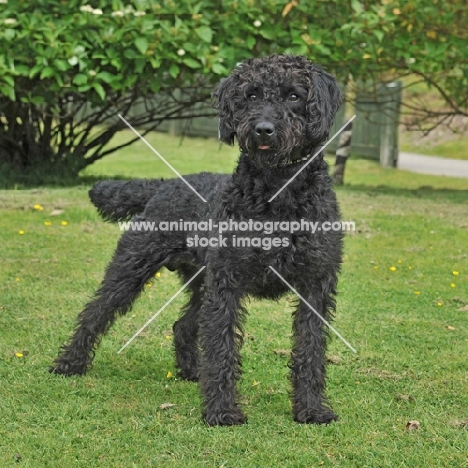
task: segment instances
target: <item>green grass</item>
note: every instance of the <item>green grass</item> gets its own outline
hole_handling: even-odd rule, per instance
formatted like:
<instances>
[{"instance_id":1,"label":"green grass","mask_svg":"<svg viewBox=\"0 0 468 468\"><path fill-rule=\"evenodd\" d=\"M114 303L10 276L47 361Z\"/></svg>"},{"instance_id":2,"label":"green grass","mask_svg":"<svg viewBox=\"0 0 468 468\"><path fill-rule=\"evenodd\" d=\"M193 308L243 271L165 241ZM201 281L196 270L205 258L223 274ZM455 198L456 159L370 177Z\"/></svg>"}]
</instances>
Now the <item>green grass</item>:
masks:
<instances>
[{"instance_id":1,"label":"green grass","mask_svg":"<svg viewBox=\"0 0 468 468\"><path fill-rule=\"evenodd\" d=\"M346 237L344 265L340 280L335 327L359 352L355 355L335 337L329 346L328 395L341 420L325 428L294 424L290 412L287 355L290 343L292 296L276 302L251 300L243 352L242 403L250 421L244 427L208 428L201 422L198 386L168 377L168 371L174 373L171 327L185 298L179 297L119 356L116 352L133 334L180 286L174 275L165 270L152 283L129 314L117 322L100 346L92 370L83 378L63 378L46 372L60 345L70 334L76 316L97 286L119 236L118 227L101 222L87 199L86 182L100 175L159 177L170 173L146 147L131 147L89 169L81 186L57 189L47 188L0 192L1 267L0 324L0 466L35 467L328 467L468 467L468 376L465 365L468 342L468 251L468 180L432 177L381 168L371 161L350 160L346 176L347 185L338 189L344 219L356 221L357 231ZM187 139L181 144L165 135L153 135L149 141L183 173L205 170L231 171L238 153L211 140ZM421 429L409 432L404 427L409 420L419 420ZM162 411L163 402L176 405ZM44 211L34 209L35 203L44 206ZM65 210L51 217L52 210Z\"/></svg>"},{"instance_id":2,"label":"green grass","mask_svg":"<svg viewBox=\"0 0 468 468\"><path fill-rule=\"evenodd\" d=\"M420 142L419 144L413 144L406 138L402 138L401 150L407 152L417 153L430 156L434 156L452 159L464 160L468 160L468 141L466 137L460 136L461 137L438 144L432 144Z\"/></svg>"},{"instance_id":3,"label":"green grass","mask_svg":"<svg viewBox=\"0 0 468 468\"><path fill-rule=\"evenodd\" d=\"M172 137L164 133L154 133L147 139L165 160L170 156L170 164L183 174L202 171L219 172L229 172L233 170L238 157L238 149L217 142L212 139L180 137ZM130 147L124 148L117 153L103 159L90 167L83 172L83 176L130 177L173 177L174 174L169 167L140 140ZM129 136L129 132L122 132L115 137L116 144L126 142Z\"/></svg>"}]
</instances>

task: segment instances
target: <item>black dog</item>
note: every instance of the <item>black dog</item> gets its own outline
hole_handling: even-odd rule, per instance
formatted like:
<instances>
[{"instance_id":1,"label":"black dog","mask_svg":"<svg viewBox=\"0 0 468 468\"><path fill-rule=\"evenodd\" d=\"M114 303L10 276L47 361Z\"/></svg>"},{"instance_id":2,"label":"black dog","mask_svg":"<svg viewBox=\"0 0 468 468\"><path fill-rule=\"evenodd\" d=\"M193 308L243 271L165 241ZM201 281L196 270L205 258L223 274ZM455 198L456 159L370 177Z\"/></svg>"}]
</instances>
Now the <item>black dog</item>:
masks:
<instances>
[{"instance_id":1,"label":"black dog","mask_svg":"<svg viewBox=\"0 0 468 468\"><path fill-rule=\"evenodd\" d=\"M121 182L113 181L99 182L90 192L91 199L105 219L116 221L132 218L132 222L147 221L211 221L215 224L231 220L245 225L230 224L222 239L216 232L208 233L199 227L197 232L154 230L128 230L122 235L101 286L93 299L80 314L74 335L51 367L51 372L68 375L84 374L92 361L95 348L118 314L126 313L149 279L164 266L179 273L183 281L188 281L203 265L207 267L190 284L191 297L174 329L176 362L182 378L200 381L204 407L203 416L208 425L231 425L247 421L237 403L236 382L240 378L242 327L246 313L241 301L248 295L275 300L290 290L283 278L324 318L328 319L334 309L337 278L342 256L342 231L284 232L278 223L306 220L321 223L339 221L339 211L323 154L309 161L327 137L341 102L341 94L333 78L304 57L285 55L273 55L265 58L244 60L220 85L215 94L220 120L220 139L229 145L237 138L241 151L237 168L231 176L205 173L187 176L186 180L206 199L206 204L181 179ZM291 371L293 414L296 421L306 423L328 423L338 417L328 408L325 393L325 353L327 333L322 322L306 303L300 302L294 314ZM251 225L277 221L269 231L244 230L250 219ZM307 164L305 168L284 189L285 183Z\"/></svg>"}]
</instances>

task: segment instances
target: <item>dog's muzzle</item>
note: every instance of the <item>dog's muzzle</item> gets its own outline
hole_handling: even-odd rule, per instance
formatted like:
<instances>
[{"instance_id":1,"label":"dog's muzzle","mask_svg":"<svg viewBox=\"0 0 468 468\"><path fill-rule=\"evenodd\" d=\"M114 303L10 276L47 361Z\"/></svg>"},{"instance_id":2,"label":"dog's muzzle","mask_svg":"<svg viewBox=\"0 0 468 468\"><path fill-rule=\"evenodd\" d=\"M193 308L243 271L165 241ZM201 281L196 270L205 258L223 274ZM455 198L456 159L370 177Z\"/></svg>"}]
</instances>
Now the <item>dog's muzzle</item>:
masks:
<instances>
[{"instance_id":1,"label":"dog's muzzle","mask_svg":"<svg viewBox=\"0 0 468 468\"><path fill-rule=\"evenodd\" d=\"M262 150L266 150L270 149L269 141L275 132L275 127L271 122L263 121L258 123L255 127L255 132L259 139L261 144L258 145L258 149Z\"/></svg>"}]
</instances>

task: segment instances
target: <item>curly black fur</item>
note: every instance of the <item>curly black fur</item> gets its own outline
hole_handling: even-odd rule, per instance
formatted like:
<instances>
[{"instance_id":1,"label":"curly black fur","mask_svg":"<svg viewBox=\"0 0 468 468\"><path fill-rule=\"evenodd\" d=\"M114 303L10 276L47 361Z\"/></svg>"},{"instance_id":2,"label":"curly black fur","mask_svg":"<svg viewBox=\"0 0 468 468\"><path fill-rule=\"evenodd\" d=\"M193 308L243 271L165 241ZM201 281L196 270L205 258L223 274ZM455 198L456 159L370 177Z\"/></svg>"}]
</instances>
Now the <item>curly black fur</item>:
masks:
<instances>
[{"instance_id":1,"label":"curly black fur","mask_svg":"<svg viewBox=\"0 0 468 468\"><path fill-rule=\"evenodd\" d=\"M122 235L100 288L79 316L75 332L51 367L51 372L68 375L85 373L92 361L96 347L117 316L128 311L148 280L163 266L177 270L183 281L188 281L204 264L207 269L190 285L191 297L180 318L174 325L176 363L182 379L199 380L203 398L203 416L208 425L229 425L245 423L246 419L238 404L236 385L241 373L242 326L246 317L243 301L248 295L264 298L277 299L289 290L271 270L271 265L325 318L329 320L335 306L334 298L342 253L342 233L331 230L312 233L273 232L269 237L287 237L288 245L267 250L257 247L233 247L205 248L188 246L187 238L195 232L127 231ZM204 173L186 177L209 203L204 203L179 179L120 182L108 181L98 183L90 192L91 199L105 219L116 221L132 217L133 221L223 220L292 221L304 219L321 222L339 220L339 211L326 164L320 154L271 203L267 201L303 166L327 136L341 101L341 94L333 78L304 57L285 55L273 55L262 59L248 59L238 66L220 85L214 95L220 118L220 139L229 144L238 139L241 151L237 168L232 176ZM294 420L304 423L328 423L338 418L328 406L325 394L325 353L327 333L318 317L301 302L294 314L291 362L292 404ZM229 242L236 235L253 238L266 235L256 232L227 232Z\"/></svg>"},{"instance_id":2,"label":"curly black fur","mask_svg":"<svg viewBox=\"0 0 468 468\"><path fill-rule=\"evenodd\" d=\"M119 181L107 180L96 183L90 191L89 194L91 200L104 220L114 222L126 220L137 214L142 212L148 202L153 196L157 189L163 182L159 180L144 180Z\"/></svg>"}]
</instances>

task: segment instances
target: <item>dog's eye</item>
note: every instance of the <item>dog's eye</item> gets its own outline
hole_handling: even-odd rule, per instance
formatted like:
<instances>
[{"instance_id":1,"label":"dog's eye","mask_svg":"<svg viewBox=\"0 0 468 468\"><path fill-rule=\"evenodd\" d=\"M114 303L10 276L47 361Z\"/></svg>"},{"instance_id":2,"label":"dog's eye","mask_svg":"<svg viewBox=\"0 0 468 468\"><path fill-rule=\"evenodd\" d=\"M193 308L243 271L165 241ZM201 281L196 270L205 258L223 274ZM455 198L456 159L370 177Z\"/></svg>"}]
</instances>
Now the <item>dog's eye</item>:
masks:
<instances>
[{"instance_id":1,"label":"dog's eye","mask_svg":"<svg viewBox=\"0 0 468 468\"><path fill-rule=\"evenodd\" d=\"M290 93L288 97L288 100L292 102L297 102L300 98L298 94L294 93Z\"/></svg>"},{"instance_id":2,"label":"dog's eye","mask_svg":"<svg viewBox=\"0 0 468 468\"><path fill-rule=\"evenodd\" d=\"M251 101L256 101L257 99L257 95L254 93L252 93L248 95L248 99Z\"/></svg>"}]
</instances>

